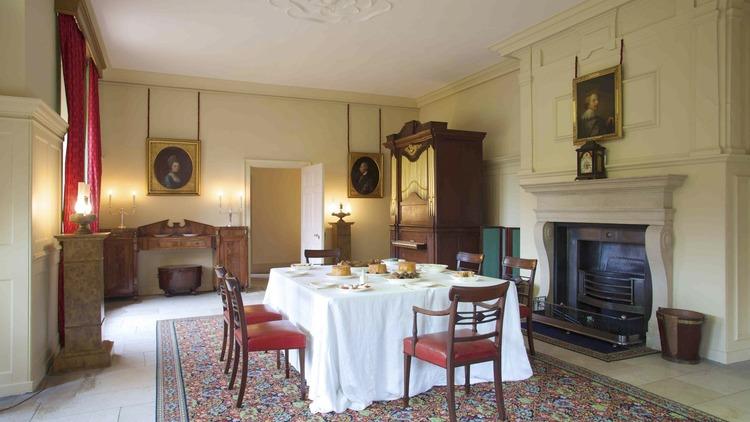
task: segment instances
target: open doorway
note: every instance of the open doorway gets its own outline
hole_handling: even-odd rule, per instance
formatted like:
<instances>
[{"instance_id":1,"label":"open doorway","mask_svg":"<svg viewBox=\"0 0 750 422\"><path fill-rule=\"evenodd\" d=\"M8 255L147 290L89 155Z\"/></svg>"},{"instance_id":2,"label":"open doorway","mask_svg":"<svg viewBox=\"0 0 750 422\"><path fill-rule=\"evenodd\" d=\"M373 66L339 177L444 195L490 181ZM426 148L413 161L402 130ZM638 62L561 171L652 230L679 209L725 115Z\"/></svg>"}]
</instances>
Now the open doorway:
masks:
<instances>
[{"instance_id":1,"label":"open doorway","mask_svg":"<svg viewBox=\"0 0 750 422\"><path fill-rule=\"evenodd\" d=\"M311 231L309 221L313 217L316 221L314 232L322 235L322 208L323 200L322 177L322 165L311 165L307 162L287 161L246 160L246 192L249 199L248 211L246 218L250 233L249 239L251 284L251 290L264 289L271 268L288 266L292 263L299 262L301 248L310 242L303 242L305 233ZM311 180L318 179L309 177L312 169L321 174L319 183L310 186ZM309 212L313 202L312 208L318 209L316 204L320 204L321 214Z\"/></svg>"}]
</instances>

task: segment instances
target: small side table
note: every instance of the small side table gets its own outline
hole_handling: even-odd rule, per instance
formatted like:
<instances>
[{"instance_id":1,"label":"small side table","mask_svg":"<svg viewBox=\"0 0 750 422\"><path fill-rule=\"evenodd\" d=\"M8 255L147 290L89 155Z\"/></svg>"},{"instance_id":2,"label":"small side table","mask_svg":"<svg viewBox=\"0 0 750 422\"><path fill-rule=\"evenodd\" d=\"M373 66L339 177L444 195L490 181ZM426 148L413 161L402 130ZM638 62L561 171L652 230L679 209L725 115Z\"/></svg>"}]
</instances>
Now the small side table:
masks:
<instances>
[{"instance_id":1,"label":"small side table","mask_svg":"<svg viewBox=\"0 0 750 422\"><path fill-rule=\"evenodd\" d=\"M201 284L202 272L202 266L198 265L170 265L158 267L159 286L165 293L167 297L177 293L189 293L195 295Z\"/></svg>"}]
</instances>

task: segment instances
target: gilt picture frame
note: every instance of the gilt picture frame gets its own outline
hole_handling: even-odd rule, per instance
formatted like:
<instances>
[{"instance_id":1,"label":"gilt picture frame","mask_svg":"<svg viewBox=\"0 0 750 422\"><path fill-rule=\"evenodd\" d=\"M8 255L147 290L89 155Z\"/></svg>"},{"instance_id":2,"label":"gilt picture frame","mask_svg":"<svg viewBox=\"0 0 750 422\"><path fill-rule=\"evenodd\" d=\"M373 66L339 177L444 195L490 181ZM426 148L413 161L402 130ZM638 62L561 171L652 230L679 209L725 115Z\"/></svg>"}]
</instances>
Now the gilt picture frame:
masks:
<instances>
[{"instance_id":1,"label":"gilt picture frame","mask_svg":"<svg viewBox=\"0 0 750 422\"><path fill-rule=\"evenodd\" d=\"M160 138L147 138L147 189L148 195L200 195L201 158L199 140L172 139Z\"/></svg>"},{"instance_id":2,"label":"gilt picture frame","mask_svg":"<svg viewBox=\"0 0 750 422\"><path fill-rule=\"evenodd\" d=\"M574 140L574 145L580 145L588 141L601 141L621 138L623 130L622 107L622 72L621 64L573 79L572 85Z\"/></svg>"},{"instance_id":3,"label":"gilt picture frame","mask_svg":"<svg viewBox=\"0 0 750 422\"><path fill-rule=\"evenodd\" d=\"M347 175L348 185L348 198L382 198L384 189L383 186L383 176L384 172L383 159L383 154L379 153L370 153L350 152L348 162L348 171Z\"/></svg>"}]
</instances>

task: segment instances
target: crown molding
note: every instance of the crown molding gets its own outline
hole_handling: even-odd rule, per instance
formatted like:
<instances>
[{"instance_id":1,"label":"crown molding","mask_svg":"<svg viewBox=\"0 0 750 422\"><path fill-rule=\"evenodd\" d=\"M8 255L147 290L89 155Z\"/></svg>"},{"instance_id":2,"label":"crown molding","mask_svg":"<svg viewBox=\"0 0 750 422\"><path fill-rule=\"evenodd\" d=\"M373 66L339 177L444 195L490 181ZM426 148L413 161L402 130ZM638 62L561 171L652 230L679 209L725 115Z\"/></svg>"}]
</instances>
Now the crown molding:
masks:
<instances>
[{"instance_id":1,"label":"crown molding","mask_svg":"<svg viewBox=\"0 0 750 422\"><path fill-rule=\"evenodd\" d=\"M108 67L108 61L104 45L101 41L100 33L93 13L86 0L55 0L55 10L59 13L74 16L83 35L86 40L89 51L100 73Z\"/></svg>"},{"instance_id":2,"label":"crown molding","mask_svg":"<svg viewBox=\"0 0 750 422\"><path fill-rule=\"evenodd\" d=\"M122 69L114 69L110 68L103 73L102 82L157 87L246 94L297 99L325 101L406 108L417 108L417 102L412 98L363 93L300 87L265 84L243 81L237 81L171 74Z\"/></svg>"},{"instance_id":3,"label":"crown molding","mask_svg":"<svg viewBox=\"0 0 750 422\"><path fill-rule=\"evenodd\" d=\"M0 96L0 118L22 119L31 120L39 124L53 133L59 138L63 137L67 131L68 125L64 120L41 99L25 97Z\"/></svg>"},{"instance_id":4,"label":"crown molding","mask_svg":"<svg viewBox=\"0 0 750 422\"><path fill-rule=\"evenodd\" d=\"M451 83L439 89L418 97L416 101L419 108L431 103L499 77L515 71L519 69L519 61L512 58L507 58L502 61L457 81Z\"/></svg>"},{"instance_id":5,"label":"crown molding","mask_svg":"<svg viewBox=\"0 0 750 422\"><path fill-rule=\"evenodd\" d=\"M542 22L517 33L510 37L491 46L490 50L498 53L503 56L508 56L521 49L572 27L580 23L634 0L587 0L577 5L563 11Z\"/></svg>"}]
</instances>

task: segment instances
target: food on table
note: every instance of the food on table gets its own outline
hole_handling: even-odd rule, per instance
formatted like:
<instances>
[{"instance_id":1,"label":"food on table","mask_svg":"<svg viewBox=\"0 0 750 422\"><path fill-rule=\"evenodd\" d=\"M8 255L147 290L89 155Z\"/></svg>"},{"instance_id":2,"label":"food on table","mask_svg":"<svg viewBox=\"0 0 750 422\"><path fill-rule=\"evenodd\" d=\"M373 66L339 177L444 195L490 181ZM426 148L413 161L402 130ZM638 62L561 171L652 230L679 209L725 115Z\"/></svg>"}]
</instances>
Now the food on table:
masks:
<instances>
[{"instance_id":1,"label":"food on table","mask_svg":"<svg viewBox=\"0 0 750 422\"><path fill-rule=\"evenodd\" d=\"M411 272L403 271L400 271L391 273L390 278L395 279L418 279L420 274L415 271Z\"/></svg>"},{"instance_id":2,"label":"food on table","mask_svg":"<svg viewBox=\"0 0 750 422\"><path fill-rule=\"evenodd\" d=\"M407 261L403 262L399 262L398 265L398 271L399 273L403 272L410 273L416 273L416 263L414 262Z\"/></svg>"},{"instance_id":3,"label":"food on table","mask_svg":"<svg viewBox=\"0 0 750 422\"><path fill-rule=\"evenodd\" d=\"M475 272L471 271L456 271L455 274L456 277L465 278L471 278L475 276Z\"/></svg>"},{"instance_id":4,"label":"food on table","mask_svg":"<svg viewBox=\"0 0 750 422\"><path fill-rule=\"evenodd\" d=\"M334 265L331 269L331 275L338 276L351 276L351 266L347 265Z\"/></svg>"},{"instance_id":5,"label":"food on table","mask_svg":"<svg viewBox=\"0 0 750 422\"><path fill-rule=\"evenodd\" d=\"M370 288L372 286L369 284L345 284L338 286L342 289L347 290L365 290Z\"/></svg>"},{"instance_id":6,"label":"food on table","mask_svg":"<svg viewBox=\"0 0 750 422\"><path fill-rule=\"evenodd\" d=\"M381 263L372 263L368 265L368 272L372 274L383 274L387 272L387 268L385 264Z\"/></svg>"}]
</instances>

